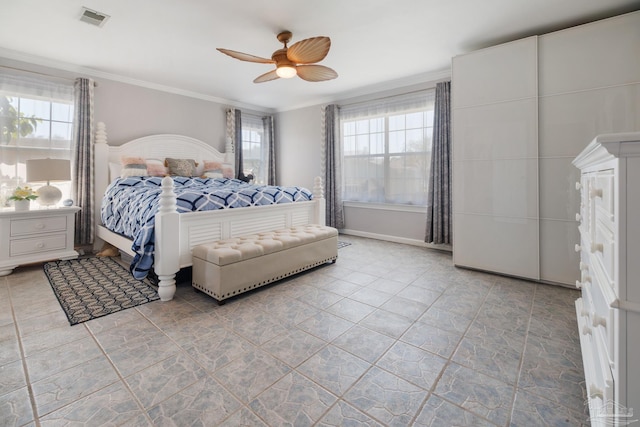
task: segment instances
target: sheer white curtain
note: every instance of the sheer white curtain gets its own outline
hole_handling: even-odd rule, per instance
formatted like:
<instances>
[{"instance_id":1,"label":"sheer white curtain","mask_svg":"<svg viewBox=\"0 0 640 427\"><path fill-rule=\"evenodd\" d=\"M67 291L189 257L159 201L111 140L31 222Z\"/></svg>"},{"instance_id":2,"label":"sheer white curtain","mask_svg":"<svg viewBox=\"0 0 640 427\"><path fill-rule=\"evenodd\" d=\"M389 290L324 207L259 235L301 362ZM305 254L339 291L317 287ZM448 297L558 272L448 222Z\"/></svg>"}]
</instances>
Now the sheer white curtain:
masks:
<instances>
[{"instance_id":1,"label":"sheer white curtain","mask_svg":"<svg viewBox=\"0 0 640 427\"><path fill-rule=\"evenodd\" d=\"M343 106L339 108L340 126L340 138L343 150L343 200L356 202L426 205L426 200L429 172L433 118L434 90L422 90L406 94L394 96Z\"/></svg>"},{"instance_id":2,"label":"sheer white curtain","mask_svg":"<svg viewBox=\"0 0 640 427\"><path fill-rule=\"evenodd\" d=\"M74 91L73 82L56 82L1 70L0 78L0 205L4 206L7 198L15 187L26 185L26 160L40 158L70 159L74 112ZM56 186L62 190L64 198L70 198L70 183L57 183Z\"/></svg>"},{"instance_id":3,"label":"sheer white curtain","mask_svg":"<svg viewBox=\"0 0 640 427\"><path fill-rule=\"evenodd\" d=\"M340 106L340 120L351 120L359 118L383 115L430 107L433 109L434 97L435 97L434 90L421 90L419 91L387 97Z\"/></svg>"}]
</instances>

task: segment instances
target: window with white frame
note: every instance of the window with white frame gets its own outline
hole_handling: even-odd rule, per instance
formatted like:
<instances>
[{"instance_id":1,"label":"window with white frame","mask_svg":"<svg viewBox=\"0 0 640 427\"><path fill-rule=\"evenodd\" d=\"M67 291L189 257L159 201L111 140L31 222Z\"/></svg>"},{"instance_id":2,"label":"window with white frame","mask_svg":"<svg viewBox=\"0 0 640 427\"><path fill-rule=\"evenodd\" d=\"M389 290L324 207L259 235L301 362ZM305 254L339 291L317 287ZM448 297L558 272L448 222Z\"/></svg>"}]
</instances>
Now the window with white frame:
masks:
<instances>
[{"instance_id":1,"label":"window with white frame","mask_svg":"<svg viewBox=\"0 0 640 427\"><path fill-rule=\"evenodd\" d=\"M242 144L243 166L243 172L245 175L253 174L255 184L267 184L268 158L269 149L262 117L242 113Z\"/></svg>"},{"instance_id":2,"label":"window with white frame","mask_svg":"<svg viewBox=\"0 0 640 427\"><path fill-rule=\"evenodd\" d=\"M433 125L434 91L429 90L347 106L340 108L340 125L343 155L343 200L369 203L415 205L426 205L431 157L431 146Z\"/></svg>"},{"instance_id":3,"label":"window with white frame","mask_svg":"<svg viewBox=\"0 0 640 427\"><path fill-rule=\"evenodd\" d=\"M72 84L60 84L29 78L6 75L0 75L0 207L5 206L14 188L27 185L38 187L26 182L26 161L30 159L49 158L70 160L71 156L71 146L73 134L74 102ZM68 182L55 184L63 192L63 198L70 198L71 186Z\"/></svg>"}]
</instances>

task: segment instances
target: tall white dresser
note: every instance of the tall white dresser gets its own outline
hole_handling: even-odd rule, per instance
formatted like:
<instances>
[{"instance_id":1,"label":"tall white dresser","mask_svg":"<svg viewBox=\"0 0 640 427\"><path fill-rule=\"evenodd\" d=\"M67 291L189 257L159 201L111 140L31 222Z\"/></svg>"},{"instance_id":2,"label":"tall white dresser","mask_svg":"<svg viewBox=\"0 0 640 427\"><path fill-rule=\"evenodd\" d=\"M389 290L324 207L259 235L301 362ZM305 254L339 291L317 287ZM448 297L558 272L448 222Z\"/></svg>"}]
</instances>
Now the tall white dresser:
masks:
<instances>
[{"instance_id":1,"label":"tall white dresser","mask_svg":"<svg viewBox=\"0 0 640 427\"><path fill-rule=\"evenodd\" d=\"M583 295L576 302L576 307L591 420L592 425L621 425L640 418L640 132L599 135L574 159L573 164L580 169L580 181L575 185L581 193L580 211L575 218L579 221L580 243L575 246L579 253L581 278L577 283Z\"/></svg>"}]
</instances>

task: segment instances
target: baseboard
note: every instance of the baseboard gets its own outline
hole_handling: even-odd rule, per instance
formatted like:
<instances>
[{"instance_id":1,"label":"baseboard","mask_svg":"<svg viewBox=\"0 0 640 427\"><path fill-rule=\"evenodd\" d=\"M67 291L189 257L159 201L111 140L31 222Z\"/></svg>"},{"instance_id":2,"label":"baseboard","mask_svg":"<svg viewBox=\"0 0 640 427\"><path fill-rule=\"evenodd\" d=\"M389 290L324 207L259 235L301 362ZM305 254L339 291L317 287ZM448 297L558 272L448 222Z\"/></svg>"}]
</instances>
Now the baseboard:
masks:
<instances>
[{"instance_id":1,"label":"baseboard","mask_svg":"<svg viewBox=\"0 0 640 427\"><path fill-rule=\"evenodd\" d=\"M339 229L340 234L369 238L386 241L405 244L415 246L445 251L452 252L452 245L438 245L414 239L380 234L348 229Z\"/></svg>"}]
</instances>

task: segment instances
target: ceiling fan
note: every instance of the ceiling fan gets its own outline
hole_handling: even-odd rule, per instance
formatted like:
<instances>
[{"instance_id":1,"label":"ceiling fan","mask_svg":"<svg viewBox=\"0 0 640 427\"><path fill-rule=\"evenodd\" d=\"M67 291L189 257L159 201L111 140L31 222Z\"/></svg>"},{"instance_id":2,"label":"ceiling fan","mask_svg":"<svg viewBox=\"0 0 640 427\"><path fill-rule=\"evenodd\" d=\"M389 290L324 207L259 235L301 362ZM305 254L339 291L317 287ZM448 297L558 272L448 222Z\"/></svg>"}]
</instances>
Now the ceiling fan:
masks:
<instances>
[{"instance_id":1,"label":"ceiling fan","mask_svg":"<svg viewBox=\"0 0 640 427\"><path fill-rule=\"evenodd\" d=\"M288 31L283 31L277 35L277 39L284 44L284 48L279 49L274 52L270 59L222 48L216 48L221 52L234 58L244 61L277 65L275 69L255 78L254 83L260 83L282 78L291 78L297 75L304 80L312 82L327 81L335 78L339 75L331 68L315 64L325 58L329 51L331 43L330 38L323 36L310 38L299 41L288 47L287 45L291 39L292 33Z\"/></svg>"}]
</instances>

